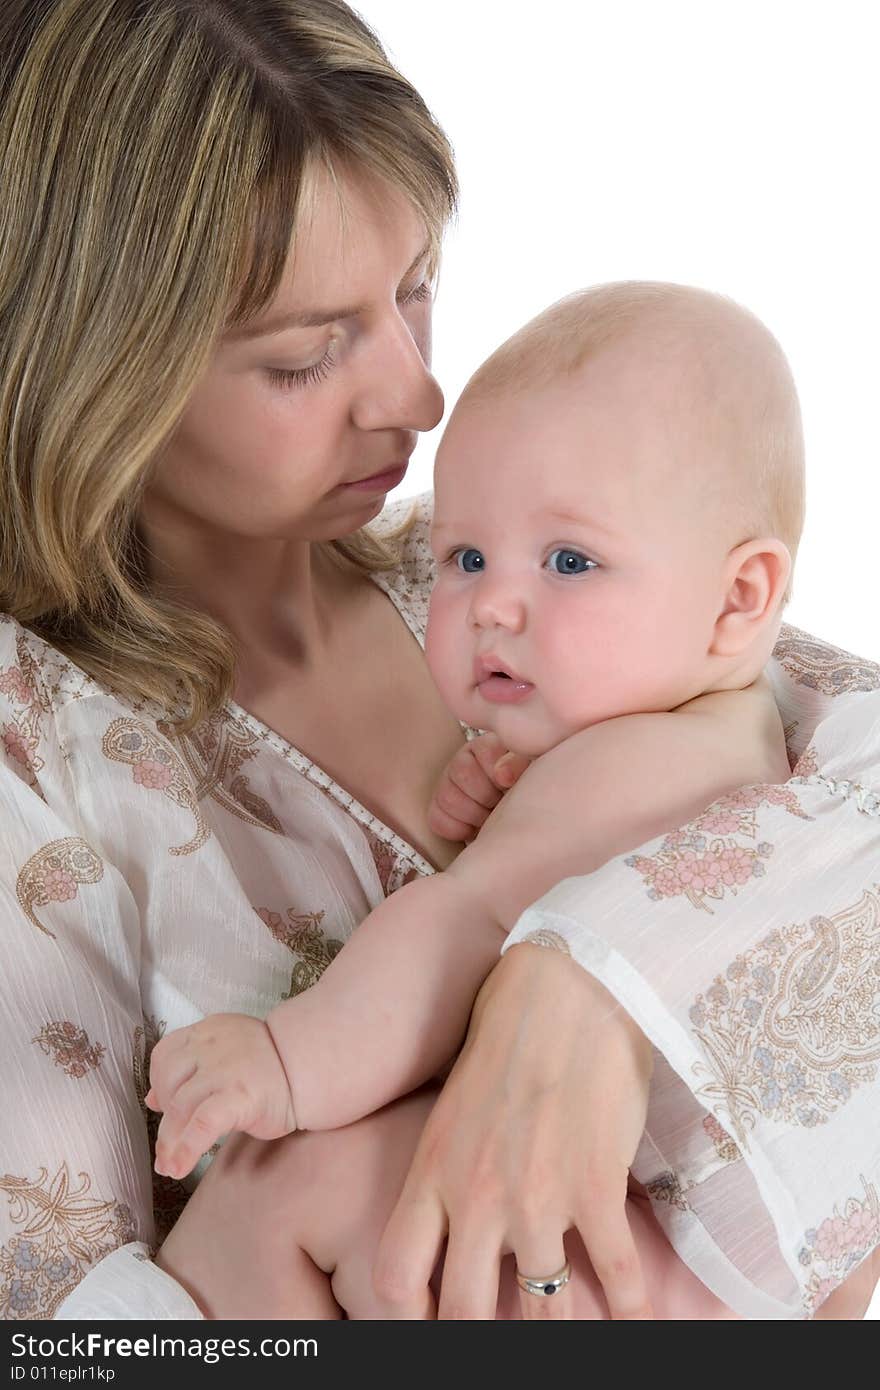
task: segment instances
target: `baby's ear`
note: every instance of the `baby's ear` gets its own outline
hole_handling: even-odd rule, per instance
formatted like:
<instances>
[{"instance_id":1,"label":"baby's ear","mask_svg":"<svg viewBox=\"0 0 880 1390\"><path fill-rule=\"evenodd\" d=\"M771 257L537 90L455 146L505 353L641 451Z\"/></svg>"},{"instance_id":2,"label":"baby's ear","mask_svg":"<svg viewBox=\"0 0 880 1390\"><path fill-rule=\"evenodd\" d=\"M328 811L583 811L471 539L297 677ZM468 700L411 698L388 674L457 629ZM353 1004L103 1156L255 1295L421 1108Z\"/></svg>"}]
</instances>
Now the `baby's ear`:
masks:
<instances>
[{"instance_id":1,"label":"baby's ear","mask_svg":"<svg viewBox=\"0 0 880 1390\"><path fill-rule=\"evenodd\" d=\"M741 655L764 634L769 625L779 617L792 569L791 555L785 543L773 536L743 543L730 553L726 569L726 585L722 608L716 620L710 654L725 657L735 657Z\"/></svg>"}]
</instances>

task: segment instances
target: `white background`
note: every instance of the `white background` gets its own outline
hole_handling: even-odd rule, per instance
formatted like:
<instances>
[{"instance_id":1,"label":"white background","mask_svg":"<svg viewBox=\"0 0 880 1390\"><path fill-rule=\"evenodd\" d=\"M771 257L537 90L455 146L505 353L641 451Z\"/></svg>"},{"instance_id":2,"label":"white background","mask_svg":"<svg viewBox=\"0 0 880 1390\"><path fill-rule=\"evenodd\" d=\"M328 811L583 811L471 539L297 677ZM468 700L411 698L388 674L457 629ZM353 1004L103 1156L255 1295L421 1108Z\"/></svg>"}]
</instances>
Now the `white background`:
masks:
<instances>
[{"instance_id":1,"label":"white background","mask_svg":"<svg viewBox=\"0 0 880 1390\"><path fill-rule=\"evenodd\" d=\"M880 442L877 333L880 326L880 218L876 190L880 105L872 0L594 0L361 0L357 5L406 76L414 82L454 143L462 186L460 221L448 238L436 315L434 365L449 404L488 352L542 307L578 287L610 279L649 278L692 283L729 294L756 312L779 338L792 364L801 395L807 442L808 513L787 620L863 656L880 659L877 568L880 521ZM421 441L401 495L428 487L439 430ZM880 1293L869 1316L880 1320Z\"/></svg>"},{"instance_id":2,"label":"white background","mask_svg":"<svg viewBox=\"0 0 880 1390\"><path fill-rule=\"evenodd\" d=\"M450 405L477 364L527 318L576 287L611 279L654 278L697 284L729 294L756 312L779 338L792 364L802 400L807 443L808 514L787 620L863 656L880 659L877 567L880 494L877 333L880 322L880 233L876 181L880 102L873 31L875 0L685 0L442 0L361 0L359 7L405 75L414 82L454 143L462 186L460 218L448 238L436 313L434 368ZM439 431L423 439L400 495L427 488Z\"/></svg>"}]
</instances>

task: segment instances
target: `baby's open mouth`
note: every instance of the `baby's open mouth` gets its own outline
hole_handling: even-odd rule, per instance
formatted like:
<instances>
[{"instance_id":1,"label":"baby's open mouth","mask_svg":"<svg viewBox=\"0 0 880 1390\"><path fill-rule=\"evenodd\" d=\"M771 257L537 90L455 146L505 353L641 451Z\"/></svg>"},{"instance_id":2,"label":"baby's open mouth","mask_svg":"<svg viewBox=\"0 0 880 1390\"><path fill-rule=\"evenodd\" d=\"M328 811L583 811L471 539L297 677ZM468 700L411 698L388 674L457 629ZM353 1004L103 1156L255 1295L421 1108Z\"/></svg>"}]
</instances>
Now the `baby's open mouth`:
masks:
<instances>
[{"instance_id":1,"label":"baby's open mouth","mask_svg":"<svg viewBox=\"0 0 880 1390\"><path fill-rule=\"evenodd\" d=\"M504 666L490 654L475 660L474 679L477 690L489 703L516 703L528 697L534 690L533 684Z\"/></svg>"}]
</instances>

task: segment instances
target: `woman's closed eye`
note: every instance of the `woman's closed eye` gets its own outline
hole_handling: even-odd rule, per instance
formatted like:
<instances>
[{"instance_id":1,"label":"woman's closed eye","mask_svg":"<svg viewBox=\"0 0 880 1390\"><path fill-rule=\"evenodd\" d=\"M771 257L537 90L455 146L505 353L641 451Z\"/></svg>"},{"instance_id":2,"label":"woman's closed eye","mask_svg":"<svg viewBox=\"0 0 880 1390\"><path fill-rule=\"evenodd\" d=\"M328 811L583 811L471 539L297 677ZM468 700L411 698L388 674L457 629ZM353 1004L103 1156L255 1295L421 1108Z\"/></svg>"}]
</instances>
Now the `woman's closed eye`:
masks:
<instances>
[{"instance_id":1,"label":"woman's closed eye","mask_svg":"<svg viewBox=\"0 0 880 1390\"><path fill-rule=\"evenodd\" d=\"M557 548L550 553L545 563L552 572L561 575L579 575L597 567L596 563L580 552L569 548Z\"/></svg>"},{"instance_id":2,"label":"woman's closed eye","mask_svg":"<svg viewBox=\"0 0 880 1390\"><path fill-rule=\"evenodd\" d=\"M327 376L335 362L334 343L331 343L324 355L320 360L304 368L292 369L268 368L268 376L273 385L287 390L312 384L320 381Z\"/></svg>"},{"instance_id":3,"label":"woman's closed eye","mask_svg":"<svg viewBox=\"0 0 880 1390\"><path fill-rule=\"evenodd\" d=\"M338 339L333 338L321 359L306 367L294 369L268 368L268 376L273 385L285 390L316 384L325 378L336 363ZM405 306L430 302L433 296L433 283L428 280L422 280L413 288L398 295L397 301L399 305Z\"/></svg>"}]
</instances>

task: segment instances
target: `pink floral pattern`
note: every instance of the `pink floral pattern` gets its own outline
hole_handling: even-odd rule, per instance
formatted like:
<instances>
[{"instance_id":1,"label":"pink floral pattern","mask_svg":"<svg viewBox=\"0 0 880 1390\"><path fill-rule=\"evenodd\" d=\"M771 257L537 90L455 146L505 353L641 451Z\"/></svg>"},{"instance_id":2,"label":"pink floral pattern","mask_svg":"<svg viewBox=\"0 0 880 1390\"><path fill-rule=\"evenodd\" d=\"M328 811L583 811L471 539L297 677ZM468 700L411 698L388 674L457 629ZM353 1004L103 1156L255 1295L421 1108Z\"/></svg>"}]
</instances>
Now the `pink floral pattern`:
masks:
<instances>
[{"instance_id":1,"label":"pink floral pattern","mask_svg":"<svg viewBox=\"0 0 880 1390\"><path fill-rule=\"evenodd\" d=\"M747 1135L760 1116L782 1123L809 1127L826 1122L849 1098L855 1088L875 1079L880 1051L880 884L831 918L815 917L807 924L793 924L774 931L730 963L690 1008L690 1025L708 1061L694 1064L694 1075L710 1077L695 1093L712 1112L725 1114L741 1148L748 1149Z\"/></svg>"},{"instance_id":2,"label":"pink floral pattern","mask_svg":"<svg viewBox=\"0 0 880 1390\"><path fill-rule=\"evenodd\" d=\"M42 715L48 711L49 703L41 684L36 664L25 642L23 630L19 630L16 640L16 652L17 664L0 668L0 693L6 695L10 705L19 707L13 718L0 726L0 736L7 757L20 773L29 786L42 795L37 784L37 775L45 764L39 753Z\"/></svg>"},{"instance_id":3,"label":"pink floral pattern","mask_svg":"<svg viewBox=\"0 0 880 1390\"><path fill-rule=\"evenodd\" d=\"M149 791L160 791L172 802L190 812L196 821L195 836L186 844L170 847L169 854L186 855L194 853L210 838L211 831L199 808L198 795L186 773L184 766L157 731L145 724L127 717L121 717L111 722L102 739L102 753L109 760L129 765L132 769L132 781Z\"/></svg>"},{"instance_id":4,"label":"pink floral pattern","mask_svg":"<svg viewBox=\"0 0 880 1390\"><path fill-rule=\"evenodd\" d=\"M244 764L256 757L259 751L259 738L228 711L220 711L204 721L194 731L182 737L175 735L170 725L160 721L158 731L173 741L200 799L206 796L245 824L283 834L283 825L268 801L254 792L241 770Z\"/></svg>"},{"instance_id":5,"label":"pink floral pattern","mask_svg":"<svg viewBox=\"0 0 880 1390\"><path fill-rule=\"evenodd\" d=\"M734 836L753 842L757 839L757 810L764 805L780 805L790 814L805 820L813 819L802 808L791 786L767 784L744 788L720 798L692 822L666 836L657 852L649 856L635 854L625 858L624 863L641 874L648 885L648 897L653 901L684 895L694 907L713 913L706 899L720 900L765 874L765 860L773 853L773 846L768 842L739 844Z\"/></svg>"},{"instance_id":6,"label":"pink floral pattern","mask_svg":"<svg viewBox=\"0 0 880 1390\"><path fill-rule=\"evenodd\" d=\"M850 1197L844 1204L842 1214L835 1205L831 1214L817 1227L806 1231L803 1245L798 1254L799 1265L810 1274L803 1291L804 1307L807 1317L813 1316L821 1304L849 1275L853 1270L880 1242L880 1204L876 1188L861 1177L865 1198Z\"/></svg>"},{"instance_id":7,"label":"pink floral pattern","mask_svg":"<svg viewBox=\"0 0 880 1390\"><path fill-rule=\"evenodd\" d=\"M90 1070L97 1069L106 1050L102 1044L90 1042L84 1029L69 1021L47 1023L33 1040L47 1056L51 1056L56 1066L60 1067L72 1078L82 1078Z\"/></svg>"},{"instance_id":8,"label":"pink floral pattern","mask_svg":"<svg viewBox=\"0 0 880 1390\"><path fill-rule=\"evenodd\" d=\"M702 1124L704 1131L713 1143L717 1156L725 1162L735 1162L741 1159L742 1155L738 1145L720 1124L714 1115L706 1115L703 1119Z\"/></svg>"},{"instance_id":9,"label":"pink floral pattern","mask_svg":"<svg viewBox=\"0 0 880 1390\"><path fill-rule=\"evenodd\" d=\"M29 859L18 874L16 885L17 898L28 919L42 932L54 939L55 934L43 925L36 916L34 908L47 906L51 903L70 901L77 897L79 886L95 884L103 878L104 868L102 860L85 841L77 837L69 837L49 843Z\"/></svg>"},{"instance_id":10,"label":"pink floral pattern","mask_svg":"<svg viewBox=\"0 0 880 1390\"><path fill-rule=\"evenodd\" d=\"M277 940L289 948L298 958L293 968L289 993L289 998L301 993L315 983L332 960L342 948L343 942L327 936L321 926L325 914L323 910L310 914L296 914L292 908L287 909L286 919L278 912L265 908L259 908L257 914Z\"/></svg>"},{"instance_id":11,"label":"pink floral pattern","mask_svg":"<svg viewBox=\"0 0 880 1390\"><path fill-rule=\"evenodd\" d=\"M807 778L817 775L819 770L817 750L809 744L793 767L793 778Z\"/></svg>"}]
</instances>

